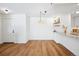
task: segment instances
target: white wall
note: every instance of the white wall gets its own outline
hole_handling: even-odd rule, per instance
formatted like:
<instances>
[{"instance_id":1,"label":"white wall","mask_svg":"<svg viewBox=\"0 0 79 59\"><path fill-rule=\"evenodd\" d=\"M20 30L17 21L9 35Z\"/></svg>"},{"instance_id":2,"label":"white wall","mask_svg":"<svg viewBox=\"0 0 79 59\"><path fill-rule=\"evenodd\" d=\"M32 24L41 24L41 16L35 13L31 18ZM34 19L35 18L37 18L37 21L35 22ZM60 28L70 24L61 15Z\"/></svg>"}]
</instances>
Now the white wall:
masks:
<instances>
[{"instance_id":1,"label":"white wall","mask_svg":"<svg viewBox=\"0 0 79 59\"><path fill-rule=\"evenodd\" d=\"M27 42L26 35L26 15L24 14L14 14L12 15L3 15L2 24L2 41L5 42L10 42L23 43ZM14 31L16 33L13 33L13 29Z\"/></svg>"},{"instance_id":2,"label":"white wall","mask_svg":"<svg viewBox=\"0 0 79 59\"><path fill-rule=\"evenodd\" d=\"M27 31L26 35L26 39L30 39L30 16L26 15L26 33Z\"/></svg>"},{"instance_id":3,"label":"white wall","mask_svg":"<svg viewBox=\"0 0 79 59\"><path fill-rule=\"evenodd\" d=\"M75 20L75 24L79 27L79 17L75 18L77 19L73 19Z\"/></svg>"},{"instance_id":4,"label":"white wall","mask_svg":"<svg viewBox=\"0 0 79 59\"><path fill-rule=\"evenodd\" d=\"M51 38L51 34L48 33L51 33L52 29L51 28L51 24L48 24L51 22L47 20L51 20L50 16L49 18L46 17L42 18L44 22L45 23L41 24L39 22L40 18L38 17L31 17L30 20L30 38L33 39L42 39Z\"/></svg>"},{"instance_id":5,"label":"white wall","mask_svg":"<svg viewBox=\"0 0 79 59\"><path fill-rule=\"evenodd\" d=\"M1 14L0 16L0 43L2 43L1 37L2 39L1 30Z\"/></svg>"},{"instance_id":6,"label":"white wall","mask_svg":"<svg viewBox=\"0 0 79 59\"><path fill-rule=\"evenodd\" d=\"M77 25L79 28L79 14L75 14L77 15L73 15L72 18L72 26Z\"/></svg>"},{"instance_id":7,"label":"white wall","mask_svg":"<svg viewBox=\"0 0 79 59\"><path fill-rule=\"evenodd\" d=\"M41 24L39 23L40 17L31 17L30 20L30 38L33 39L52 39L52 36L53 32L52 34L53 30L53 23L52 25L53 21L53 17L58 16L62 17L61 18L62 23L66 25L68 28L68 32L70 30L71 24L70 26L69 14L59 14L57 15L58 14L54 15L51 17L42 17L42 19L44 23ZM63 28L62 27L60 28L55 29L60 32L63 32Z\"/></svg>"}]
</instances>

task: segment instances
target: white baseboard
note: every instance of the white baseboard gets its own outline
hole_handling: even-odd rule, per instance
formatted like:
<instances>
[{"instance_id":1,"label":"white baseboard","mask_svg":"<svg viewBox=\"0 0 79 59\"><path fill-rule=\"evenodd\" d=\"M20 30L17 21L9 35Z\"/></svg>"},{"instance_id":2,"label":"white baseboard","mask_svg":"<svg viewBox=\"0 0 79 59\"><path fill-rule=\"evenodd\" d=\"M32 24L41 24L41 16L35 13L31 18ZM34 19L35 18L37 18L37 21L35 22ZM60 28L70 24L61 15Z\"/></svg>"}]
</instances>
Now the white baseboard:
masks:
<instances>
[{"instance_id":1,"label":"white baseboard","mask_svg":"<svg viewBox=\"0 0 79 59\"><path fill-rule=\"evenodd\" d=\"M26 41L22 41L22 42L21 41L15 42L13 43L26 43L29 41L27 39ZM3 42L0 42L0 44L3 44Z\"/></svg>"},{"instance_id":2,"label":"white baseboard","mask_svg":"<svg viewBox=\"0 0 79 59\"><path fill-rule=\"evenodd\" d=\"M31 40L54 40L51 38L31 38L33 39L28 39Z\"/></svg>"},{"instance_id":3,"label":"white baseboard","mask_svg":"<svg viewBox=\"0 0 79 59\"><path fill-rule=\"evenodd\" d=\"M29 41L27 40L28 41L18 42L14 42L17 43L27 43Z\"/></svg>"}]
</instances>

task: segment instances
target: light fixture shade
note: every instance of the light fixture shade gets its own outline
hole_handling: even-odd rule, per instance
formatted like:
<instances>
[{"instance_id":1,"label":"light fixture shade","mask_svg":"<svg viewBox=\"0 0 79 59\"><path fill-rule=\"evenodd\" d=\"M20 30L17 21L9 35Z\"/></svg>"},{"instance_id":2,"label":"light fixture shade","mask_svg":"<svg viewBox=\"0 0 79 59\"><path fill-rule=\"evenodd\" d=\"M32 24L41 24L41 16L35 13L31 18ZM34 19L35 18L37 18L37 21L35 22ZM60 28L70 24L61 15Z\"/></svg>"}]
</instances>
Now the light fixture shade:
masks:
<instances>
[{"instance_id":1,"label":"light fixture shade","mask_svg":"<svg viewBox=\"0 0 79 59\"><path fill-rule=\"evenodd\" d=\"M79 14L79 11L76 11L76 14Z\"/></svg>"},{"instance_id":2,"label":"light fixture shade","mask_svg":"<svg viewBox=\"0 0 79 59\"><path fill-rule=\"evenodd\" d=\"M12 11L6 8L0 8L0 14L10 14L11 12Z\"/></svg>"}]
</instances>

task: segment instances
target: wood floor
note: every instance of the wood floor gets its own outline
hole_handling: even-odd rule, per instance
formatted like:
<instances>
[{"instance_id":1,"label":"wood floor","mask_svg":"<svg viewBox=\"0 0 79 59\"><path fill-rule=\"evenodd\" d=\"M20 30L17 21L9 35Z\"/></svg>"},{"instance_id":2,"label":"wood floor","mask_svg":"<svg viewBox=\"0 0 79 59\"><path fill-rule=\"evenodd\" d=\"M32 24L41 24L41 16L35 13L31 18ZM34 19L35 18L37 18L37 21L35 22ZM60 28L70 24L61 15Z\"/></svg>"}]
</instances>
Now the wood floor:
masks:
<instances>
[{"instance_id":1,"label":"wood floor","mask_svg":"<svg viewBox=\"0 0 79 59\"><path fill-rule=\"evenodd\" d=\"M67 49L65 47L60 44L58 44L52 40L31 40L29 41L25 44L1 44L0 47L0 55L3 56L74 56L74 54Z\"/></svg>"}]
</instances>

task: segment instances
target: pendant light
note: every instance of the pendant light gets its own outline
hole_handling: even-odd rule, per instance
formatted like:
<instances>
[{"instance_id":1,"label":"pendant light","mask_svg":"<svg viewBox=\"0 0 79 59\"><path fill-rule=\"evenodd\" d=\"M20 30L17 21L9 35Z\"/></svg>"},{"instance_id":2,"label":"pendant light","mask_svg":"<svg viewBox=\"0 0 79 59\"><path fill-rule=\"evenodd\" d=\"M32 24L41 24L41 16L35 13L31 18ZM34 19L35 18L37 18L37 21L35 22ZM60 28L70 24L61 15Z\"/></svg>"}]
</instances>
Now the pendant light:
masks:
<instances>
[{"instance_id":1,"label":"pendant light","mask_svg":"<svg viewBox=\"0 0 79 59\"><path fill-rule=\"evenodd\" d=\"M39 23L44 23L44 21L42 19L43 14L45 16L47 12L46 9L45 11L41 12L43 11L40 11L40 18Z\"/></svg>"}]
</instances>

